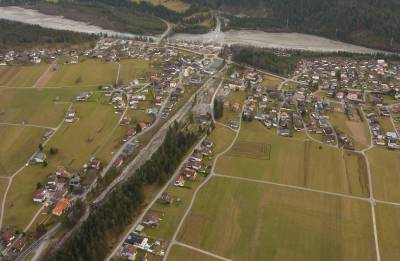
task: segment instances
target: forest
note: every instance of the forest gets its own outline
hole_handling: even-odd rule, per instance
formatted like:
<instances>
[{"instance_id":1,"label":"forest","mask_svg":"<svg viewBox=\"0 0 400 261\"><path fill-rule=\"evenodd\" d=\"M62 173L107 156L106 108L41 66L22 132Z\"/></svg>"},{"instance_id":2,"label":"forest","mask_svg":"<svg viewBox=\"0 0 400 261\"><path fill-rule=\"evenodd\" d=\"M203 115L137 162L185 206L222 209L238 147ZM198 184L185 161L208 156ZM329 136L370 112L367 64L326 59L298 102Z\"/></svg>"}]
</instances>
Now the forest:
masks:
<instances>
[{"instance_id":1,"label":"forest","mask_svg":"<svg viewBox=\"0 0 400 261\"><path fill-rule=\"evenodd\" d=\"M169 130L162 145L160 147L145 164L140 167L132 176L112 191L96 209L92 211L87 219L82 225L76 234L58 251L49 258L51 260L63 261L86 260L104 260L109 250L108 240L118 238L141 208L145 198L144 191L144 186L149 185L163 185L171 176L179 165L183 157L199 138L203 134L202 132L194 133L186 131L175 123Z\"/></svg>"},{"instance_id":2,"label":"forest","mask_svg":"<svg viewBox=\"0 0 400 261\"><path fill-rule=\"evenodd\" d=\"M235 28L255 28L268 31L283 31L309 33L371 47L396 51L400 51L400 1L396 0L245 0L185 0L195 5L219 9L226 12L230 21L226 29ZM236 16L236 14L241 14L241 16Z\"/></svg>"},{"instance_id":3,"label":"forest","mask_svg":"<svg viewBox=\"0 0 400 261\"><path fill-rule=\"evenodd\" d=\"M64 31L43 28L37 25L32 25L0 19L0 49L6 49L12 47L14 48L19 46L33 46L47 44L62 44L67 45L86 42L90 42L96 40L98 36L94 35Z\"/></svg>"}]
</instances>

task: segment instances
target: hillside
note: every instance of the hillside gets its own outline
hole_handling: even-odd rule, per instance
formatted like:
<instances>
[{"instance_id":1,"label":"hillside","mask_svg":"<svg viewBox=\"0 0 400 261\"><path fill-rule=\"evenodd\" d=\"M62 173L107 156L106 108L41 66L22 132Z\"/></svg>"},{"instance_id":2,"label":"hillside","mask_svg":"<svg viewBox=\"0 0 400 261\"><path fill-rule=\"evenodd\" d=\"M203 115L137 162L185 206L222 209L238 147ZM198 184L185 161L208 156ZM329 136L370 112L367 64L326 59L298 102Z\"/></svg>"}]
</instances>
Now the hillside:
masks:
<instances>
[{"instance_id":1,"label":"hillside","mask_svg":"<svg viewBox=\"0 0 400 261\"><path fill-rule=\"evenodd\" d=\"M229 20L226 29L248 28L253 29L259 29L269 31L290 31L314 34L370 47L391 50L400 51L400 2L395 0L308 0L249 0L245 1L239 0L186 0L193 4L218 9L224 12Z\"/></svg>"}]
</instances>

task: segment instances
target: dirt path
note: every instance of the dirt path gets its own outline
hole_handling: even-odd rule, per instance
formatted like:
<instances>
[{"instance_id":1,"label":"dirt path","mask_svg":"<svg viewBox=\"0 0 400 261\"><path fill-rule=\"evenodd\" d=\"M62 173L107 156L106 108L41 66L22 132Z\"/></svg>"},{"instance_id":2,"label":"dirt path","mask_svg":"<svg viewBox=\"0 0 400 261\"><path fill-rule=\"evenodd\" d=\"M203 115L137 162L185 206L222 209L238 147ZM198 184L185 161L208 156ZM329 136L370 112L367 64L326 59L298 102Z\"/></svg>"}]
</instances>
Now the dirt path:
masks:
<instances>
[{"instance_id":1,"label":"dirt path","mask_svg":"<svg viewBox=\"0 0 400 261\"><path fill-rule=\"evenodd\" d=\"M53 69L55 65L54 63L53 63L49 65L49 66L46 70L39 78L35 83L35 84L32 86L37 88L44 87L50 79L55 73L55 69L54 71Z\"/></svg>"}]
</instances>

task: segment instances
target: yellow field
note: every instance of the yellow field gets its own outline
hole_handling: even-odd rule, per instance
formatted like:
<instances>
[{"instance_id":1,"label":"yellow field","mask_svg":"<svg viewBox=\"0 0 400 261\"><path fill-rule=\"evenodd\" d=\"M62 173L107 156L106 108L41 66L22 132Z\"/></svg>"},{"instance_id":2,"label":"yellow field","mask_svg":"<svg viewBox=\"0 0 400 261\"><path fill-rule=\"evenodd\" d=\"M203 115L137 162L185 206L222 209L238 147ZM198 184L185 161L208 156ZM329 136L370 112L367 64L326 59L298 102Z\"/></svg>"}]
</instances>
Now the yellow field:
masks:
<instances>
[{"instance_id":1,"label":"yellow field","mask_svg":"<svg viewBox=\"0 0 400 261\"><path fill-rule=\"evenodd\" d=\"M19 66L0 66L0 86L21 87L32 87L35 83L46 70L50 66L47 64L39 64L41 65Z\"/></svg>"}]
</instances>

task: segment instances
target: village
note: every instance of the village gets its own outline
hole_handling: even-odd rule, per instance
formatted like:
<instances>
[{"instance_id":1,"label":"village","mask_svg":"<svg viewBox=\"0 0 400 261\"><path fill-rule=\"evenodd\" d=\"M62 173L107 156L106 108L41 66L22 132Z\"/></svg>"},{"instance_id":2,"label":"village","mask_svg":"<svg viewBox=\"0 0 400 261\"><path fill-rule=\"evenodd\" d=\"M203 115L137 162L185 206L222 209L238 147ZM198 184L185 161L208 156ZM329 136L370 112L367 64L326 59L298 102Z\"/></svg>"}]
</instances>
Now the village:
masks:
<instances>
[{"instance_id":1,"label":"village","mask_svg":"<svg viewBox=\"0 0 400 261\"><path fill-rule=\"evenodd\" d=\"M123 133L111 148L116 153L111 157L107 155L107 160L94 154L90 155L79 168L71 168L68 164L53 165L52 160L53 155L57 155L59 148L44 149L45 143L50 142L57 133L57 128L47 129L42 136L42 141L39 148L27 162L25 168L33 166L55 166L43 181L37 181L36 190L31 197L31 201L35 204L41 205L40 212L47 213L48 217L43 220L53 220L52 215L60 220L61 216L70 215L77 201L83 201L96 190L96 184L109 172L121 172L137 154L144 142L140 137L166 123L203 83L222 66L221 60L215 59L213 53L218 51L220 47L190 45L184 44L172 47L166 46L158 46L135 40L123 40L106 38L99 41L93 49L64 49L54 50L40 49L20 52L16 51L10 51L0 57L0 68L11 67L48 64L50 71L57 72L64 66L79 66L83 63L93 60L106 64L116 63L120 66L124 61L143 61L151 64L151 73L146 73L137 78L126 78L117 80L113 83L100 83L87 91L81 92L74 96L67 111L64 115L63 124L67 126L74 126L87 119L75 107L98 102L111 107L119 120L115 128L122 129ZM42 231L27 235L16 228L11 226L3 226L1 236L1 252L5 258L13 259L36 238L41 236ZM60 96L53 97L54 103L62 103ZM80 79L73 83L77 85L81 84ZM188 51L181 51L180 48L188 48ZM196 53L192 53L189 49L196 49ZM186 173L194 169L188 167ZM142 70L139 63L137 70ZM30 123L26 120L23 124Z\"/></svg>"},{"instance_id":2,"label":"village","mask_svg":"<svg viewBox=\"0 0 400 261\"><path fill-rule=\"evenodd\" d=\"M72 127L84 121L86 116L78 108L87 104L100 103L110 109L118 120L115 128L122 130L112 146L107 145L113 154L91 154L82 159L83 164L77 167L52 163L52 157L58 153L58 148L44 149L42 144L28 161L25 168L36 166L53 167L46 174L45 180L38 180L31 201L40 207L41 212L46 212L49 217L43 220L59 220L71 214L76 203L92 197L98 183L110 172L121 173L147 142L141 138L169 120L189 98L209 79L220 82L214 100L223 107L220 122L234 131L239 131L241 122L258 121L278 136L289 138L306 138L321 144L352 151L360 151L368 146L366 142L359 140L353 129L366 127L365 139L371 138L372 144L392 150L400 150L400 65L389 64L384 60L369 60L363 61L334 57L300 61L295 72L287 78L271 74L231 62L223 77L218 78L214 76L224 66L224 61L217 57L222 47L192 43L171 43L159 45L133 40L125 40L104 38L91 48L52 51L44 49L20 52L12 51L0 56L0 68L32 64L47 64L55 74L64 66L78 66L93 60L102 64L121 64L131 59L148 64L152 71L122 78L119 67L117 79L113 82L94 84L74 95L62 119L63 125ZM167 238L160 237L151 231L163 228L163 212L149 211L125 240L123 246L119 251L119 256L131 260L137 260L148 255L164 256L169 243ZM206 139L187 159L177 173L170 187L174 189L187 190L210 173L213 154L213 143ZM37 231L27 236L14 226L3 226L1 235L2 241L2 254L12 260L32 242L42 235ZM211 124L211 97L200 97L191 112L195 123L201 126ZM181 199L164 191L156 203L162 206L181 206ZM47 143L57 134L58 128L49 128L42 136L42 143ZM82 79L78 78L71 83L78 86L82 85ZM57 95L52 101L59 103L64 101Z\"/></svg>"}]
</instances>

